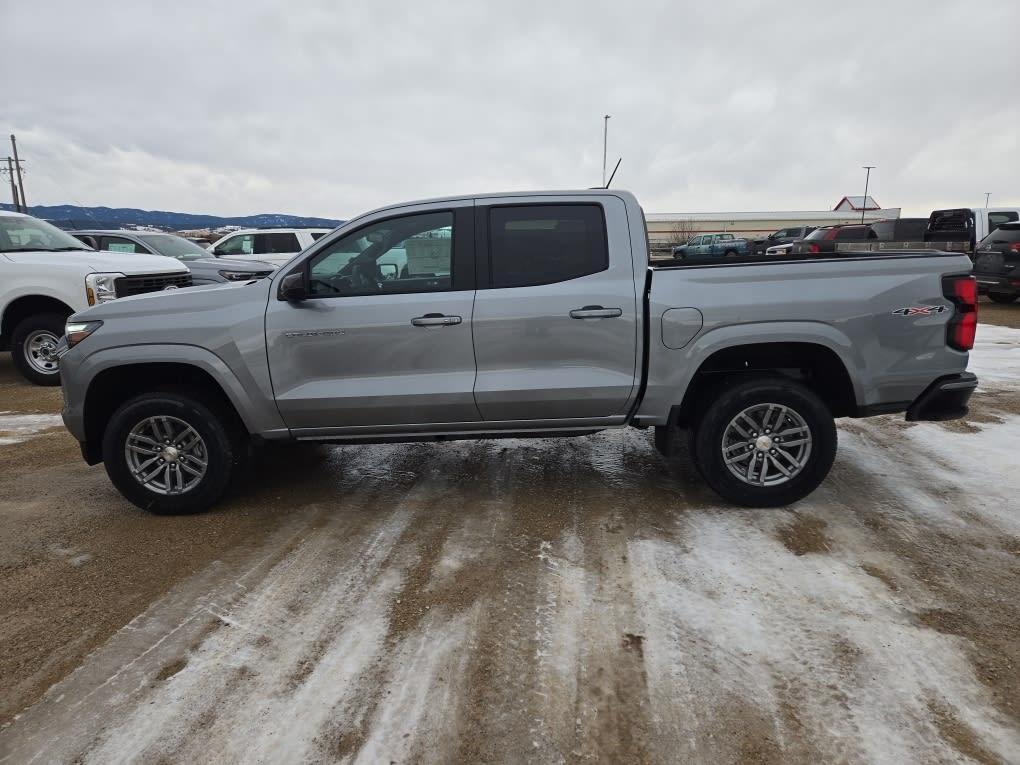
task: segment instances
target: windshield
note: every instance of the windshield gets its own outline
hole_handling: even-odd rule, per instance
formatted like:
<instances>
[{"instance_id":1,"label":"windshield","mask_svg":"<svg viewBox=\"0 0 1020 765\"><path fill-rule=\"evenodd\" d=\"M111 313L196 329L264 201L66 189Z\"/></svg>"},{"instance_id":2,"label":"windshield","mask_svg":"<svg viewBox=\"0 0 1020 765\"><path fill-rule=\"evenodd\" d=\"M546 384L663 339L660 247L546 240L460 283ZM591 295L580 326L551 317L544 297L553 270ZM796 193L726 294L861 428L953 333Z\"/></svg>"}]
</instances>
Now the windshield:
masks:
<instances>
[{"instance_id":1,"label":"windshield","mask_svg":"<svg viewBox=\"0 0 1020 765\"><path fill-rule=\"evenodd\" d=\"M30 217L0 215L0 252L79 250L91 250L91 248L69 234L44 221Z\"/></svg>"},{"instance_id":2,"label":"windshield","mask_svg":"<svg viewBox=\"0 0 1020 765\"><path fill-rule=\"evenodd\" d=\"M211 257L210 253L193 243L181 237L168 234L145 234L138 237L158 252L163 255L175 258L184 261L191 261Z\"/></svg>"},{"instance_id":3,"label":"windshield","mask_svg":"<svg viewBox=\"0 0 1020 765\"><path fill-rule=\"evenodd\" d=\"M805 237L806 240L816 240L823 239L826 233L828 233L831 229L831 227L817 228Z\"/></svg>"}]
</instances>

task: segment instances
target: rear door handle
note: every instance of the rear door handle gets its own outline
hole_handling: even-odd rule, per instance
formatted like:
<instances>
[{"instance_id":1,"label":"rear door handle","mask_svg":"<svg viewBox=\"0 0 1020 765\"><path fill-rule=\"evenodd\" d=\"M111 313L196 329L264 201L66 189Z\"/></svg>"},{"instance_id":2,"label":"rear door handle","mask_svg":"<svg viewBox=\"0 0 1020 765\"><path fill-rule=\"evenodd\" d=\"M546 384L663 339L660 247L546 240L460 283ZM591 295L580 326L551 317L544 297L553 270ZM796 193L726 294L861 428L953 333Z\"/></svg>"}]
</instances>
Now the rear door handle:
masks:
<instances>
[{"instance_id":1,"label":"rear door handle","mask_svg":"<svg viewBox=\"0 0 1020 765\"><path fill-rule=\"evenodd\" d=\"M622 314L622 309L618 308L606 308L596 305L589 305L579 309L574 309L570 311L570 317L577 319L588 319L611 318L620 317Z\"/></svg>"},{"instance_id":2,"label":"rear door handle","mask_svg":"<svg viewBox=\"0 0 1020 765\"><path fill-rule=\"evenodd\" d=\"M411 318L411 325L419 327L439 327L456 325L462 323L462 317L458 316L448 316L437 313L431 313L420 317Z\"/></svg>"}]
</instances>

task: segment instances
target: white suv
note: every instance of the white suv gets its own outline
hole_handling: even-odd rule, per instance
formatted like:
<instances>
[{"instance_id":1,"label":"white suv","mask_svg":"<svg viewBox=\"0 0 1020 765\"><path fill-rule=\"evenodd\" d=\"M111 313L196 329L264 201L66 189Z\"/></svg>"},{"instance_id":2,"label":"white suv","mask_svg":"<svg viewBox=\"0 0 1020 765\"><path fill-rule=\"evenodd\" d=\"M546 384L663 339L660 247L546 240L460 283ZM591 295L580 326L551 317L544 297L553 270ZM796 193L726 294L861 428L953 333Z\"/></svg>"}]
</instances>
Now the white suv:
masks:
<instances>
[{"instance_id":1,"label":"white suv","mask_svg":"<svg viewBox=\"0 0 1020 765\"><path fill-rule=\"evenodd\" d=\"M70 235L46 222L23 214L0 211L0 351L10 350L16 367L31 382L42 385L59 385L60 379L56 351L59 339L64 335L66 319L72 314L116 298L192 285L192 278L187 266L174 258L144 254L123 254L95 251Z\"/></svg>"},{"instance_id":2,"label":"white suv","mask_svg":"<svg viewBox=\"0 0 1020 765\"><path fill-rule=\"evenodd\" d=\"M215 256L229 258L233 260L248 260L271 263L277 266L283 265L295 255L332 230L325 228L269 228L265 229L244 229L225 235L208 248Z\"/></svg>"}]
</instances>

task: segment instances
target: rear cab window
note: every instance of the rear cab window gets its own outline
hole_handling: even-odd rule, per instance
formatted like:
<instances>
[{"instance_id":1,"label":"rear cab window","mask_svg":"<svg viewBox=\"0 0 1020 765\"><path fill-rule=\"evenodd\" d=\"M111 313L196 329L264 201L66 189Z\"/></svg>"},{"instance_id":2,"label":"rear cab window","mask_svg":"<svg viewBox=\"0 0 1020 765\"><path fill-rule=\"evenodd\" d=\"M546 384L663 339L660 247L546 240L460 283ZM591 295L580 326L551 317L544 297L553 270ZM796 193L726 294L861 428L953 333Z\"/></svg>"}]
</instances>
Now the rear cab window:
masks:
<instances>
[{"instance_id":1,"label":"rear cab window","mask_svg":"<svg viewBox=\"0 0 1020 765\"><path fill-rule=\"evenodd\" d=\"M491 288L508 288L544 285L575 279L608 270L609 260L605 218L602 207L596 204L496 206L489 209L489 262L490 284Z\"/></svg>"},{"instance_id":2,"label":"rear cab window","mask_svg":"<svg viewBox=\"0 0 1020 765\"><path fill-rule=\"evenodd\" d=\"M1020 224L1005 224L992 232L981 241L980 246L987 246L997 244L1008 244L1016 242L1020 242Z\"/></svg>"}]
</instances>

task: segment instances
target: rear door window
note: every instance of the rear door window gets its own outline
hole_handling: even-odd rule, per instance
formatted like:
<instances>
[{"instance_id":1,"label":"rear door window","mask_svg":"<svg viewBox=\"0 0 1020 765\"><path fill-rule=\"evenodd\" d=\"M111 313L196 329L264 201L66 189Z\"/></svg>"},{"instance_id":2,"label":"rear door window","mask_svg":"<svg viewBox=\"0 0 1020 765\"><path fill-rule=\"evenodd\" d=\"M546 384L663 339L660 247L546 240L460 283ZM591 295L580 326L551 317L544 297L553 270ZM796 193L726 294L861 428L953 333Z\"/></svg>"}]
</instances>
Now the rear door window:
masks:
<instances>
[{"instance_id":1,"label":"rear door window","mask_svg":"<svg viewBox=\"0 0 1020 765\"><path fill-rule=\"evenodd\" d=\"M295 233L287 232L273 232L269 233L254 234L254 254L282 254L297 253L302 249Z\"/></svg>"},{"instance_id":2,"label":"rear door window","mask_svg":"<svg viewBox=\"0 0 1020 765\"><path fill-rule=\"evenodd\" d=\"M870 238L870 229L866 226L847 226L838 230L835 240L862 240Z\"/></svg>"},{"instance_id":3,"label":"rear door window","mask_svg":"<svg viewBox=\"0 0 1020 765\"><path fill-rule=\"evenodd\" d=\"M100 242L100 249L105 251L125 253L147 253L150 251L144 246L128 239L122 237L108 236L102 236Z\"/></svg>"},{"instance_id":4,"label":"rear door window","mask_svg":"<svg viewBox=\"0 0 1020 765\"><path fill-rule=\"evenodd\" d=\"M498 288L534 286L570 280L608 270L609 260L605 220L601 206L592 204L537 205L494 207L489 210L490 267L491 287Z\"/></svg>"}]
</instances>

